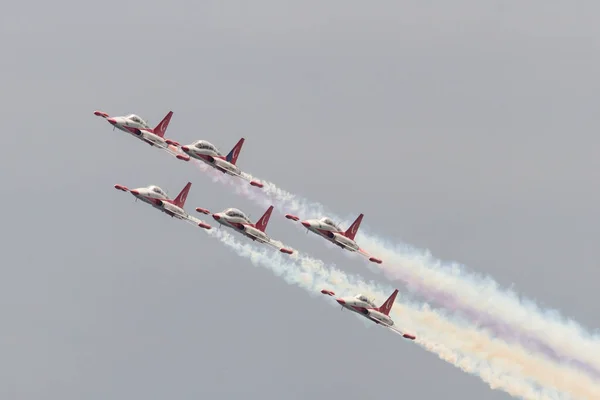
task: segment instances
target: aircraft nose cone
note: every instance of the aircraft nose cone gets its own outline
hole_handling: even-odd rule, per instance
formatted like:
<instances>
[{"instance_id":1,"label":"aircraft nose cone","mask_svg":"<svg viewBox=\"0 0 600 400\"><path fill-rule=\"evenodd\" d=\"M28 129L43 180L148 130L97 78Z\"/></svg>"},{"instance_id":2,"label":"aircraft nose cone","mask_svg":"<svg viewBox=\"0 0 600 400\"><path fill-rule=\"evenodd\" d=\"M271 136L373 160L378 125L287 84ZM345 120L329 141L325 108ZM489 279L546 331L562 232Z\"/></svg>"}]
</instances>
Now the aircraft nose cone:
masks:
<instances>
[{"instance_id":1,"label":"aircraft nose cone","mask_svg":"<svg viewBox=\"0 0 600 400\"><path fill-rule=\"evenodd\" d=\"M335 300L341 305L344 305L345 303L345 301L343 299L339 298Z\"/></svg>"},{"instance_id":2,"label":"aircraft nose cone","mask_svg":"<svg viewBox=\"0 0 600 400\"><path fill-rule=\"evenodd\" d=\"M114 125L116 124L116 120L113 118L107 118L107 120L110 124Z\"/></svg>"},{"instance_id":3,"label":"aircraft nose cone","mask_svg":"<svg viewBox=\"0 0 600 400\"><path fill-rule=\"evenodd\" d=\"M220 215L216 214L213 214L213 218L218 221L221 218Z\"/></svg>"},{"instance_id":4,"label":"aircraft nose cone","mask_svg":"<svg viewBox=\"0 0 600 400\"><path fill-rule=\"evenodd\" d=\"M310 228L311 224L310 223L306 221L303 221L301 222L304 227L309 228Z\"/></svg>"},{"instance_id":5,"label":"aircraft nose cone","mask_svg":"<svg viewBox=\"0 0 600 400\"><path fill-rule=\"evenodd\" d=\"M182 151L183 151L187 153L189 151L189 147L187 146L183 146L181 147Z\"/></svg>"}]
</instances>

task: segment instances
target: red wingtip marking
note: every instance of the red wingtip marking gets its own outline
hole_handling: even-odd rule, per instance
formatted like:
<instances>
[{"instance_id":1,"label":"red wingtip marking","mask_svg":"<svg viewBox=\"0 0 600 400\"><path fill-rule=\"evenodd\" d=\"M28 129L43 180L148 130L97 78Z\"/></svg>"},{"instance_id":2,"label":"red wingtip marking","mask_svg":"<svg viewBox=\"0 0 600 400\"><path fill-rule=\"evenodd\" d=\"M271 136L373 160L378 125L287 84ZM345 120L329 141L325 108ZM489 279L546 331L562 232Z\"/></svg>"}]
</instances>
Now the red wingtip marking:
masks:
<instances>
[{"instance_id":1,"label":"red wingtip marking","mask_svg":"<svg viewBox=\"0 0 600 400\"><path fill-rule=\"evenodd\" d=\"M409 334L403 334L403 337L411 340L415 340L416 338L416 336Z\"/></svg>"},{"instance_id":2,"label":"red wingtip marking","mask_svg":"<svg viewBox=\"0 0 600 400\"><path fill-rule=\"evenodd\" d=\"M113 186L116 187L114 188L125 192L129 191L127 190L129 189L124 186L117 184Z\"/></svg>"},{"instance_id":3,"label":"red wingtip marking","mask_svg":"<svg viewBox=\"0 0 600 400\"><path fill-rule=\"evenodd\" d=\"M167 139L165 142L169 145L175 146L179 146L181 145L177 142L173 140Z\"/></svg>"},{"instance_id":4,"label":"red wingtip marking","mask_svg":"<svg viewBox=\"0 0 600 400\"><path fill-rule=\"evenodd\" d=\"M379 259L374 257L370 257L369 260L369 261L380 264L382 263L382 260Z\"/></svg>"},{"instance_id":5,"label":"red wingtip marking","mask_svg":"<svg viewBox=\"0 0 600 400\"><path fill-rule=\"evenodd\" d=\"M257 181L254 180L250 182L250 185L261 188L263 188L264 185L261 183Z\"/></svg>"},{"instance_id":6,"label":"red wingtip marking","mask_svg":"<svg viewBox=\"0 0 600 400\"><path fill-rule=\"evenodd\" d=\"M211 228L211 226L203 222L201 222L197 225L205 229L210 230Z\"/></svg>"},{"instance_id":7,"label":"red wingtip marking","mask_svg":"<svg viewBox=\"0 0 600 400\"><path fill-rule=\"evenodd\" d=\"M198 207L197 206L196 211L200 213L207 214L207 216L210 212L209 210Z\"/></svg>"},{"instance_id":8,"label":"red wingtip marking","mask_svg":"<svg viewBox=\"0 0 600 400\"><path fill-rule=\"evenodd\" d=\"M286 214L285 216L286 218L294 221L298 221L299 219L300 218L291 214Z\"/></svg>"},{"instance_id":9,"label":"red wingtip marking","mask_svg":"<svg viewBox=\"0 0 600 400\"><path fill-rule=\"evenodd\" d=\"M325 289L324 289L320 291L322 292L320 293L325 294L330 296L334 296L336 294L333 291Z\"/></svg>"},{"instance_id":10,"label":"red wingtip marking","mask_svg":"<svg viewBox=\"0 0 600 400\"><path fill-rule=\"evenodd\" d=\"M95 112L94 110L94 115L99 116L104 118L108 118L109 115L106 113L105 112L96 110Z\"/></svg>"},{"instance_id":11,"label":"red wingtip marking","mask_svg":"<svg viewBox=\"0 0 600 400\"><path fill-rule=\"evenodd\" d=\"M289 249L288 249L283 248L279 250L283 253L290 254L294 253L293 252L293 251Z\"/></svg>"},{"instance_id":12,"label":"red wingtip marking","mask_svg":"<svg viewBox=\"0 0 600 400\"><path fill-rule=\"evenodd\" d=\"M188 161L190 160L190 156L183 154L178 154L177 153L176 158L184 161Z\"/></svg>"}]
</instances>

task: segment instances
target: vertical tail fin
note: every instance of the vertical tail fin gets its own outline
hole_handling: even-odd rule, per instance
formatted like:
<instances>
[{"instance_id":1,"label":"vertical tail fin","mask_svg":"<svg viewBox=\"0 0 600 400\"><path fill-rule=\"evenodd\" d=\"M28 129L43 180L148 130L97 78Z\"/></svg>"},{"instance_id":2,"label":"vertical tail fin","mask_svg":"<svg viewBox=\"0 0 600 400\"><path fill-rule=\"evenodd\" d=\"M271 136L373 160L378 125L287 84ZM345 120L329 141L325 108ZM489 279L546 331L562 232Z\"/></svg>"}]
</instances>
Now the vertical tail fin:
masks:
<instances>
[{"instance_id":1,"label":"vertical tail fin","mask_svg":"<svg viewBox=\"0 0 600 400\"><path fill-rule=\"evenodd\" d=\"M229 153L226 157L226 161L230 162L230 163L235 165L237 161L237 159L241 151L243 144L245 140L244 138L241 138L238 142Z\"/></svg>"},{"instance_id":2,"label":"vertical tail fin","mask_svg":"<svg viewBox=\"0 0 600 400\"><path fill-rule=\"evenodd\" d=\"M255 225L256 228L263 232L265 232L268 223L273 209L274 207L271 205L268 209L258 221Z\"/></svg>"},{"instance_id":3,"label":"vertical tail fin","mask_svg":"<svg viewBox=\"0 0 600 400\"><path fill-rule=\"evenodd\" d=\"M346 231L344 235L353 241L358 230L364 215L360 214L356 220L353 223Z\"/></svg>"},{"instance_id":4,"label":"vertical tail fin","mask_svg":"<svg viewBox=\"0 0 600 400\"><path fill-rule=\"evenodd\" d=\"M173 113L174 112L170 111L157 126L153 129L153 133L157 135L162 138L163 137L164 137L166 131Z\"/></svg>"},{"instance_id":5,"label":"vertical tail fin","mask_svg":"<svg viewBox=\"0 0 600 400\"><path fill-rule=\"evenodd\" d=\"M183 208L185 203L191 186L191 182L188 182L178 195L173 201L173 204L181 208Z\"/></svg>"},{"instance_id":6,"label":"vertical tail fin","mask_svg":"<svg viewBox=\"0 0 600 400\"><path fill-rule=\"evenodd\" d=\"M388 316L394 303L396 297L398 293L398 289L396 289L392 294L385 302L383 305L378 308L378 311Z\"/></svg>"}]
</instances>

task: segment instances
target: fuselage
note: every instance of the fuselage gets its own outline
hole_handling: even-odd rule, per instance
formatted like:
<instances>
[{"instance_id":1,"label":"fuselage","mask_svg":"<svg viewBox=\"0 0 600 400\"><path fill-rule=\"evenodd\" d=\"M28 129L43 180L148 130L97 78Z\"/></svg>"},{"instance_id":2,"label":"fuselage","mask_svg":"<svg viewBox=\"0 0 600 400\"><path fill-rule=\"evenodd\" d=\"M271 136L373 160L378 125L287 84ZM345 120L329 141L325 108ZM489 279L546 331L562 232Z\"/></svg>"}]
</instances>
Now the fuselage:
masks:
<instances>
[{"instance_id":1,"label":"fuselage","mask_svg":"<svg viewBox=\"0 0 600 400\"><path fill-rule=\"evenodd\" d=\"M357 313L371 320L376 323L388 326L394 326L394 321L390 317L377 310L373 303L369 301L362 300L355 297L345 297L336 299L337 302L342 306L347 309Z\"/></svg>"},{"instance_id":2,"label":"fuselage","mask_svg":"<svg viewBox=\"0 0 600 400\"><path fill-rule=\"evenodd\" d=\"M232 175L240 174L241 170L235 165L227 161L225 156L211 143L203 140L200 140L188 145L182 146L181 150L186 154L193 158L200 160L220 171Z\"/></svg>"},{"instance_id":3,"label":"fuselage","mask_svg":"<svg viewBox=\"0 0 600 400\"><path fill-rule=\"evenodd\" d=\"M173 217L184 218L188 215L183 209L172 203L172 202L163 190L156 186L148 186L150 187L131 189L130 192L136 198Z\"/></svg>"},{"instance_id":4,"label":"fuselage","mask_svg":"<svg viewBox=\"0 0 600 400\"><path fill-rule=\"evenodd\" d=\"M354 240L350 239L344 235L344 232L334 223L330 219L325 217L325 218L301 221L302 225L310 231L319 235L331 242L341 247L350 251L355 251L359 250L359 247Z\"/></svg>"}]
</instances>

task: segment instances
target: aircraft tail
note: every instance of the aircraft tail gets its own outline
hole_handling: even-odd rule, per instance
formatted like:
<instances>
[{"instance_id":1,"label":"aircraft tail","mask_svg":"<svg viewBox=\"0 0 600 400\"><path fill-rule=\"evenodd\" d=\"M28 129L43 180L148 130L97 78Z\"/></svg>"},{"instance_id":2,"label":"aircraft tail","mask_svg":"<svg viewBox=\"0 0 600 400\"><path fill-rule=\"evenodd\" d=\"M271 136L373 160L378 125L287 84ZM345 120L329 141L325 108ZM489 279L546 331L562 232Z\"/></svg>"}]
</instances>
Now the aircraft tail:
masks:
<instances>
[{"instance_id":1,"label":"aircraft tail","mask_svg":"<svg viewBox=\"0 0 600 400\"><path fill-rule=\"evenodd\" d=\"M358 230L364 215L360 214L356 220L353 223L346 231L344 235L353 241Z\"/></svg>"},{"instance_id":2,"label":"aircraft tail","mask_svg":"<svg viewBox=\"0 0 600 400\"><path fill-rule=\"evenodd\" d=\"M230 163L235 165L237 161L237 159L241 151L243 144L245 140L244 138L241 138L238 142L229 153L226 157L226 161Z\"/></svg>"},{"instance_id":3,"label":"aircraft tail","mask_svg":"<svg viewBox=\"0 0 600 400\"><path fill-rule=\"evenodd\" d=\"M160 137L164 137L166 131L173 113L174 112L170 111L169 112L158 125L154 128L153 133Z\"/></svg>"},{"instance_id":4,"label":"aircraft tail","mask_svg":"<svg viewBox=\"0 0 600 400\"><path fill-rule=\"evenodd\" d=\"M383 304L383 305L378 308L379 309L377 310L386 315L390 315L389 314L399 291L397 288Z\"/></svg>"},{"instance_id":5,"label":"aircraft tail","mask_svg":"<svg viewBox=\"0 0 600 400\"><path fill-rule=\"evenodd\" d=\"M256 228L263 232L265 232L268 223L273 209L274 207L271 205L268 209L258 221L255 225Z\"/></svg>"},{"instance_id":6,"label":"aircraft tail","mask_svg":"<svg viewBox=\"0 0 600 400\"><path fill-rule=\"evenodd\" d=\"M173 201L173 204L181 208L183 208L185 203L191 186L191 182L188 182L178 195Z\"/></svg>"}]
</instances>

